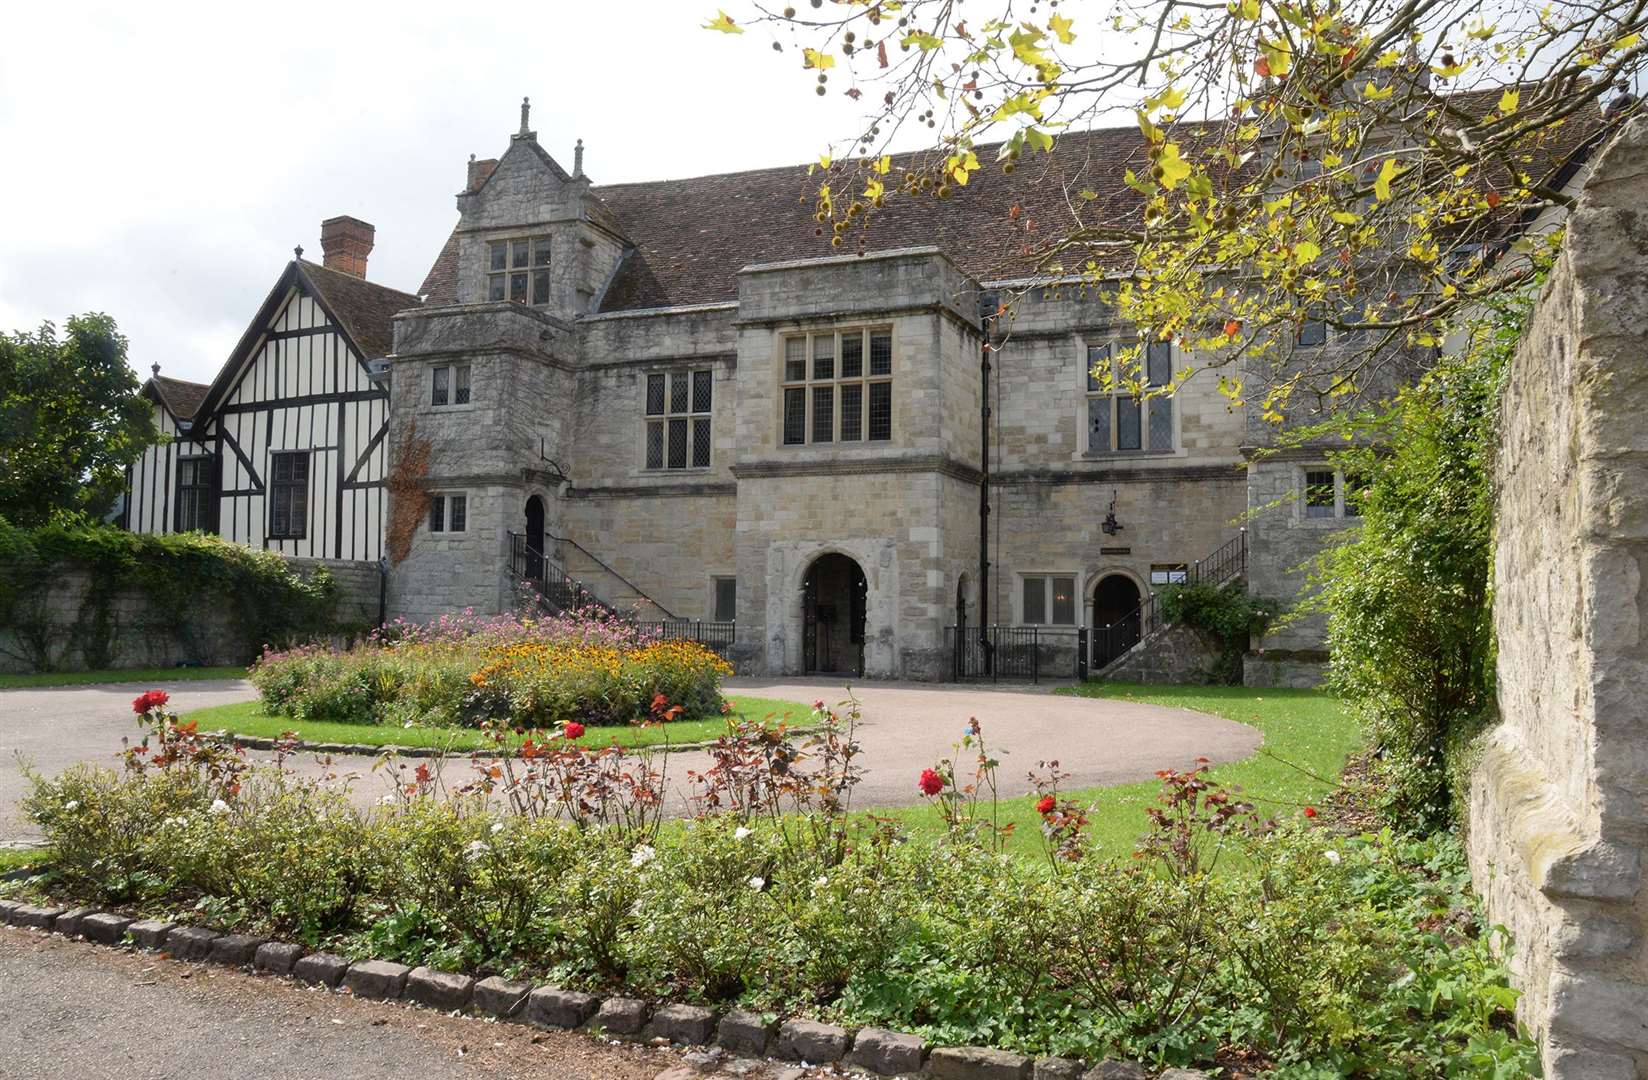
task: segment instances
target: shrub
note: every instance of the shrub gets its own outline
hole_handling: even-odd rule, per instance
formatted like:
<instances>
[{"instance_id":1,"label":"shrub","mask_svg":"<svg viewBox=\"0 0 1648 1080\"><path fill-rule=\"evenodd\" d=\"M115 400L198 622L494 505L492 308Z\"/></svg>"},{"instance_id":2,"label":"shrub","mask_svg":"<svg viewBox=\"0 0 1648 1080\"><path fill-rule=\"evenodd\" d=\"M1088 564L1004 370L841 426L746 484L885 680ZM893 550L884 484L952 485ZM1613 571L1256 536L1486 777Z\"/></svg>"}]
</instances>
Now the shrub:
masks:
<instances>
[{"instance_id":1,"label":"shrub","mask_svg":"<svg viewBox=\"0 0 1648 1080\"><path fill-rule=\"evenodd\" d=\"M1253 637L1263 634L1281 607L1275 600L1249 595L1239 583L1230 583L1223 586L1200 584L1172 585L1163 590L1163 613L1169 622L1185 624L1194 631L1216 658L1208 677L1217 684L1236 685L1241 682L1244 656Z\"/></svg>"},{"instance_id":2,"label":"shrub","mask_svg":"<svg viewBox=\"0 0 1648 1080\"><path fill-rule=\"evenodd\" d=\"M726 708L718 687L732 669L711 651L693 642L651 640L634 626L594 613L575 613L540 622L519 622L508 616L482 620L466 614L440 620L424 628L398 623L375 638L343 651L311 646L264 654L250 673L268 711L302 720L371 724L473 726L489 723L512 728L545 729L572 719L588 725L626 724L648 719L654 699L661 696L689 719L717 715Z\"/></svg>"},{"instance_id":3,"label":"shrub","mask_svg":"<svg viewBox=\"0 0 1648 1080\"><path fill-rule=\"evenodd\" d=\"M1494 643L1492 616L1493 462L1500 386L1531 306L1532 296L1501 302L1497 322L1479 327L1466 354L1444 360L1414 386L1403 390L1386 412L1351 428L1367 445L1336 456L1337 465L1366 484L1360 498L1362 521L1325 554L1312 579L1320 591L1312 605L1327 610L1331 685L1359 713L1374 749L1387 817L1404 828L1430 829L1454 821L1465 787L1471 741L1495 718Z\"/></svg>"},{"instance_id":4,"label":"shrub","mask_svg":"<svg viewBox=\"0 0 1648 1080\"><path fill-rule=\"evenodd\" d=\"M27 808L56 849L61 896L171 911L188 904L211 925L293 931L316 947L450 968L546 975L558 984L820 1014L851 1025L888 1024L940 1040L1092 1058L1120 1053L1162 1063L1205 1064L1228 1055L1277 1075L1518 1076L1536 1060L1511 1018L1515 997L1478 921L1456 838L1340 837L1303 818L1277 828L1196 769L1167 776L1137 853L1103 858L1058 822L1069 813L1054 784L1042 813L1056 822L1048 860L1018 859L996 849L986 809L945 806L948 827L932 839L902 835L882 821L847 822L844 797L812 804L817 830L767 815L761 799L729 801L678 828L622 829L551 814L501 813L497 793L473 784L444 797L433 769L418 770L385 801L351 804L344 789L297 777L280 765L228 769L158 705L146 711L157 747L133 756L123 774L79 768L53 781L35 777ZM840 763L814 765L782 731L745 729L725 751L728 762L788 762L804 785L829 789ZM993 787L979 729L970 723L963 751L975 751L985 789ZM797 836L838 834L845 845L797 843ZM599 767L605 752L568 747Z\"/></svg>"}]
</instances>

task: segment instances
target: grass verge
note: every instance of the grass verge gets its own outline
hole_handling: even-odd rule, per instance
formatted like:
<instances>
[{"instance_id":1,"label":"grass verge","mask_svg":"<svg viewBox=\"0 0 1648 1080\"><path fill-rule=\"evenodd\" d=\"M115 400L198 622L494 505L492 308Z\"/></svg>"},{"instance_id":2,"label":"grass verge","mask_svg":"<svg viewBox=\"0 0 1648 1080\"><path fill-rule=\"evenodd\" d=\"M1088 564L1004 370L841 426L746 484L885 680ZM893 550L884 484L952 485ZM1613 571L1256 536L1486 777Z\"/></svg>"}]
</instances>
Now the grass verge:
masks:
<instances>
[{"instance_id":1,"label":"grass verge","mask_svg":"<svg viewBox=\"0 0 1648 1080\"><path fill-rule=\"evenodd\" d=\"M237 679L246 677L246 668L238 666L219 666L215 667L196 667L101 669L86 671L15 674L0 674L0 690L9 689L86 685L116 683L141 683L164 687L170 683L211 679Z\"/></svg>"},{"instance_id":2,"label":"grass verge","mask_svg":"<svg viewBox=\"0 0 1648 1080\"><path fill-rule=\"evenodd\" d=\"M276 737L289 730L308 742L352 743L377 746L394 745L436 748L460 753L496 745L492 739L478 731L465 728L416 727L410 728L300 720L266 713L260 700L191 710L181 718L198 722L201 731L225 730L235 734L259 737ZM731 717L676 721L664 727L589 727L583 741L586 746L618 745L625 747L652 746L667 740L675 744L695 742L716 738L726 730L727 719L742 720L782 719L794 729L803 726L812 712L805 704L775 699L728 695L734 711Z\"/></svg>"},{"instance_id":3,"label":"grass verge","mask_svg":"<svg viewBox=\"0 0 1648 1080\"><path fill-rule=\"evenodd\" d=\"M1335 698L1323 691L1237 687L1173 686L1091 682L1057 690L1062 694L1094 698L1122 699L1204 712L1251 725L1265 736L1260 751L1245 760L1214 766L1210 776L1229 787L1240 787L1242 796L1266 814L1283 818L1325 798L1348 755L1362 742L1356 722ZM1160 786L1154 781L1076 790L1075 797L1094 807L1090 828L1102 851L1114 855L1130 850L1147 827L1144 811L1155 802ZM1021 854L1039 850L1040 819L1029 796L1023 795L1022 762L1005 763L1001 772L1003 793L1015 796L1000 800L998 822L1015 826L1009 847ZM938 833L943 827L935 808L921 805L877 812L916 832ZM926 762L910 763L912 790L917 772Z\"/></svg>"}]
</instances>

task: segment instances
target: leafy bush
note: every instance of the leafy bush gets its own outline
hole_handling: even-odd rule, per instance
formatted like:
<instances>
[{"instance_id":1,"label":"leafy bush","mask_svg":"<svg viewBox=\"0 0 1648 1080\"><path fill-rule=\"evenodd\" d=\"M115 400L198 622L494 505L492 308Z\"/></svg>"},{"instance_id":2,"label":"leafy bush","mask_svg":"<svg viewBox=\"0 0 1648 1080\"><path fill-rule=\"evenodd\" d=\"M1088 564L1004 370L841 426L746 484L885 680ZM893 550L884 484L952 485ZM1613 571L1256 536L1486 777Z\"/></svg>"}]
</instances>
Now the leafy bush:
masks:
<instances>
[{"instance_id":1,"label":"leafy bush","mask_svg":"<svg viewBox=\"0 0 1648 1080\"><path fill-rule=\"evenodd\" d=\"M1186 625L1196 632L1217 658L1209 676L1216 683L1235 685L1241 683L1244 657L1253 636L1262 635L1281 607L1275 600L1249 595L1241 585L1233 582L1222 586L1203 584L1172 585L1164 589L1162 596L1164 615L1169 622Z\"/></svg>"},{"instance_id":2,"label":"leafy bush","mask_svg":"<svg viewBox=\"0 0 1648 1080\"><path fill-rule=\"evenodd\" d=\"M1389 411L1348 428L1364 445L1335 456L1337 466L1366 484L1360 496L1362 523L1327 552L1313 578L1320 591L1313 604L1328 611L1331 686L1359 713L1375 749L1387 816L1401 827L1431 829L1454 820L1464 792L1469 745L1495 717L1495 655L1492 613L1493 460L1500 386L1532 305L1532 294L1501 303L1496 321L1479 327L1466 354L1444 360L1417 384L1402 391Z\"/></svg>"},{"instance_id":3,"label":"leafy bush","mask_svg":"<svg viewBox=\"0 0 1648 1080\"><path fill-rule=\"evenodd\" d=\"M644 721L660 696L688 719L717 715L726 709L719 687L732 670L720 657L697 643L650 639L634 626L598 613L574 614L540 622L458 616L423 628L397 624L345 651L312 645L263 655L250 673L268 711L302 720L368 724L475 726L488 723L514 728L546 729L571 719L594 726Z\"/></svg>"},{"instance_id":4,"label":"leafy bush","mask_svg":"<svg viewBox=\"0 0 1648 1080\"><path fill-rule=\"evenodd\" d=\"M851 819L853 720L817 710L826 732L800 740L751 724L730 732L715 774L702 780L701 816L666 830L655 814L546 810L583 805L610 752L558 747L560 795L524 804L498 798L545 754L541 747L481 771L489 780L445 790L436 765L399 778L386 798L352 806L342 789L274 767L243 768L153 706L144 711L158 745L133 756L123 774L77 769L55 780L35 779L27 809L58 851L56 890L66 898L173 911L189 905L210 924L295 934L317 947L443 967L546 976L561 984L822 1015L848 1024L891 1024L932 1039L1092 1058L1120 1053L1163 1063L1208 1064L1232 1054L1245 1068L1288 1076L1520 1076L1536 1059L1511 1017L1516 998L1476 916L1460 845L1453 837L1339 836L1306 817L1269 823L1198 769L1168 775L1136 852L1105 856L1086 843L1053 774L1038 809L1049 822L1044 862L1000 852L996 819L972 794L995 786L977 725L928 787L948 826L938 840L900 835L883 821ZM754 772L781 760L794 782L753 785ZM611 798L644 802L657 794L651 779ZM978 771L957 778L959 751L973 752ZM847 843L804 841L843 834Z\"/></svg>"}]
</instances>

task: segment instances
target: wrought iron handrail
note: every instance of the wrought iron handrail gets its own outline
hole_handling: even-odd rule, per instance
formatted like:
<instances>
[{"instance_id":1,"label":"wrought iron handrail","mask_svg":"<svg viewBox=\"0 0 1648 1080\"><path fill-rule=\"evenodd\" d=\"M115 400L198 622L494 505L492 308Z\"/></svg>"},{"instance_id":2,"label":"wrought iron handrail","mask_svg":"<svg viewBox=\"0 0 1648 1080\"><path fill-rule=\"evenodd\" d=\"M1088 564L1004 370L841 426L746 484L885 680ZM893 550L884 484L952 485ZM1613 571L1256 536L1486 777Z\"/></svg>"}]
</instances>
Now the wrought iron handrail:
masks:
<instances>
[{"instance_id":1,"label":"wrought iron handrail","mask_svg":"<svg viewBox=\"0 0 1648 1080\"><path fill-rule=\"evenodd\" d=\"M664 620L677 620L676 616L661 604L647 594L635 584L604 561L577 542L569 538L546 534L546 538L555 542L568 544L582 553L588 558L632 590L638 598L649 604L663 615Z\"/></svg>"},{"instance_id":2,"label":"wrought iron handrail","mask_svg":"<svg viewBox=\"0 0 1648 1080\"><path fill-rule=\"evenodd\" d=\"M564 567L546 554L531 547L525 534L511 531L511 567L516 576L531 583L546 604L558 610L564 610L580 603L597 607L609 615L645 627L661 628L660 633L666 638L684 636L671 629L691 621L679 619L650 597L636 589L637 595L665 615L663 620L644 621L632 612L623 612L597 595L583 582L566 573ZM698 625L711 627L711 637L718 641L719 627L731 627L733 623L707 622L700 621ZM689 639L709 644L711 639L694 636ZM616 576L634 589L634 585L614 572Z\"/></svg>"},{"instance_id":3,"label":"wrought iron handrail","mask_svg":"<svg viewBox=\"0 0 1648 1080\"><path fill-rule=\"evenodd\" d=\"M1167 625L1161 593L1152 592L1134 609L1119 619L1102 627L1095 627L1093 642L1096 647L1100 639L1110 643L1118 631L1126 635L1136 627L1137 636L1106 661L1105 666L1116 661L1140 643L1148 639ZM1204 559L1195 562L1187 568L1185 584L1203 584L1218 587L1244 574L1246 567L1246 530L1243 526L1236 537L1225 543Z\"/></svg>"}]
</instances>

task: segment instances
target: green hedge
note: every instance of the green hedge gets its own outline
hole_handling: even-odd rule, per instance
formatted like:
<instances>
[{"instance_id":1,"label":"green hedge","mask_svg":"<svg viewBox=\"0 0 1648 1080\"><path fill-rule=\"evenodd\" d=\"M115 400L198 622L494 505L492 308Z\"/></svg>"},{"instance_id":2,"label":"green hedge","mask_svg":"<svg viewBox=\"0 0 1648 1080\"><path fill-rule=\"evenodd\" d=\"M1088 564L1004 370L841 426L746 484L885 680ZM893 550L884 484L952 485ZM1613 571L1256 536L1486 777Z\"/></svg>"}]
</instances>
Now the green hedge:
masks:
<instances>
[{"instance_id":1,"label":"green hedge","mask_svg":"<svg viewBox=\"0 0 1648 1080\"><path fill-rule=\"evenodd\" d=\"M141 594L145 605L134 630L170 636L193 661L202 663L223 651L224 641L205 639L222 615L228 616L236 657L250 663L265 645L281 645L344 629L335 622L336 585L323 567L306 577L296 574L281 556L243 547L206 534L145 535L102 524L53 524L27 529L0 520L0 623L12 632L0 647L38 671L51 671L68 663L87 668L111 667L121 660L114 652L119 632L115 602L121 595ZM88 574L91 585L68 620L53 602L53 594L75 570Z\"/></svg>"}]
</instances>

